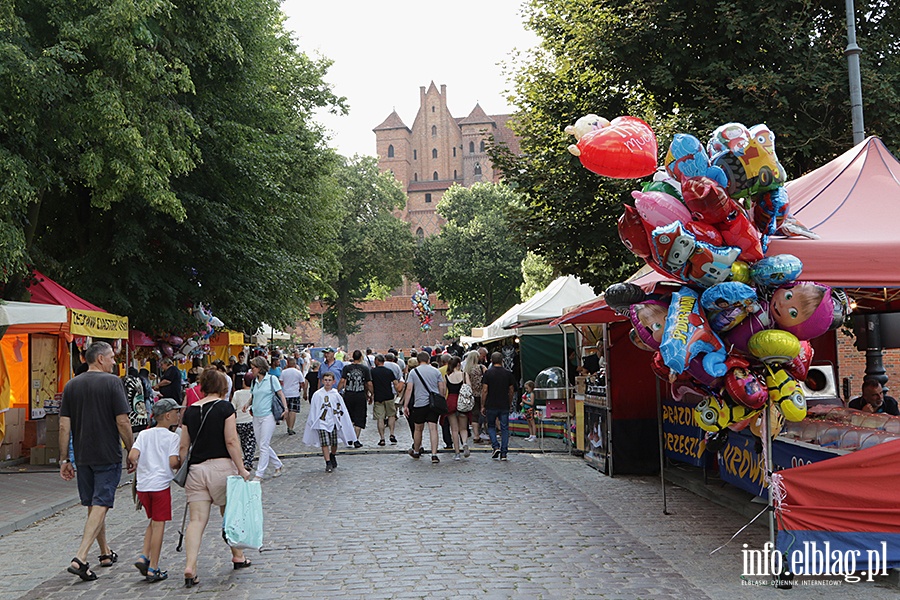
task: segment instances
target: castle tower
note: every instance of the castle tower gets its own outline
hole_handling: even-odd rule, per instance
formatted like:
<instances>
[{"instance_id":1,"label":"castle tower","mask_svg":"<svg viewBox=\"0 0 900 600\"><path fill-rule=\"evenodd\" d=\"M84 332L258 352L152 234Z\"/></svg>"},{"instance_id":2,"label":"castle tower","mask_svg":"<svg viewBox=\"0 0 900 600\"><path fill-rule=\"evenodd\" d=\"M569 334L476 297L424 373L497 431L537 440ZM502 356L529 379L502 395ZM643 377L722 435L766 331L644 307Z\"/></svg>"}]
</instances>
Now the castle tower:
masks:
<instances>
[{"instance_id":1,"label":"castle tower","mask_svg":"<svg viewBox=\"0 0 900 600\"><path fill-rule=\"evenodd\" d=\"M491 137L497 134L497 124L495 120L487 115L477 102L476 105L469 115L459 122L462 137L463 155L463 185L467 187L478 182L493 182L499 179L499 175L495 178L493 170L486 149Z\"/></svg>"}]
</instances>

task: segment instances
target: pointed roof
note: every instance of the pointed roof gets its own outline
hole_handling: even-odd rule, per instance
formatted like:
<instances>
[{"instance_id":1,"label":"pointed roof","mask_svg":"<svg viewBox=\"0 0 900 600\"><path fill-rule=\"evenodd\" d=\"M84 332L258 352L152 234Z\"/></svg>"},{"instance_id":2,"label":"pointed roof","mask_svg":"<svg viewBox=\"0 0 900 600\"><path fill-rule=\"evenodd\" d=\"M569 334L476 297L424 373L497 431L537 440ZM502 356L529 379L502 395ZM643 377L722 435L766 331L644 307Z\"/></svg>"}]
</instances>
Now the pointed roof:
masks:
<instances>
[{"instance_id":1,"label":"pointed roof","mask_svg":"<svg viewBox=\"0 0 900 600\"><path fill-rule=\"evenodd\" d=\"M409 132L409 129L402 120L396 111L394 109L391 114L379 125L372 130L377 131L401 129L405 129Z\"/></svg>"},{"instance_id":2,"label":"pointed roof","mask_svg":"<svg viewBox=\"0 0 900 600\"><path fill-rule=\"evenodd\" d=\"M878 137L870 137L822 167L786 184L793 216L821 237L817 240L794 238L772 238L767 254L789 253L799 257L803 264L802 279L842 287L900 287L900 270L895 267L900 251L900 237L897 233L897 224L900 220L900 164Z\"/></svg>"},{"instance_id":3,"label":"pointed roof","mask_svg":"<svg viewBox=\"0 0 900 600\"><path fill-rule=\"evenodd\" d=\"M468 116L459 121L459 125L478 124L489 124L496 125L495 120L488 116L478 102Z\"/></svg>"},{"instance_id":4,"label":"pointed roof","mask_svg":"<svg viewBox=\"0 0 900 600\"><path fill-rule=\"evenodd\" d=\"M440 94L439 90L438 89L433 80L432 80L430 84L426 93L431 95L432 91L433 91L439 94Z\"/></svg>"}]
</instances>

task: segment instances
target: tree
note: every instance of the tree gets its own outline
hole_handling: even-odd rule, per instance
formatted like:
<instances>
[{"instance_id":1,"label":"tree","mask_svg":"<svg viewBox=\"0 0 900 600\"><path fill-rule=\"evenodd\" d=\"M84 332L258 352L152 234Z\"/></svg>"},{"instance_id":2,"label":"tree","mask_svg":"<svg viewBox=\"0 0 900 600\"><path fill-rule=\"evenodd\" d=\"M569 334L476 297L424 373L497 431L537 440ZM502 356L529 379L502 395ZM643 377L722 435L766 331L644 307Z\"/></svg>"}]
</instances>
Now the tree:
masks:
<instances>
[{"instance_id":1,"label":"tree","mask_svg":"<svg viewBox=\"0 0 900 600\"><path fill-rule=\"evenodd\" d=\"M844 3L833 0L778 0L763 7L755 2L616 0L530 0L525 13L528 26L542 38L541 47L524 63L513 66L514 100L519 109L514 126L521 139L521 156L513 156L501 147L491 148L492 159L523 199L512 217L519 239L562 273L575 274L598 289L627 275L638 263L618 240L614 223L636 182L603 179L587 171L565 148L575 140L563 133L563 128L588 112L611 118L627 113L641 117L654 127L663 159L673 133L683 131L705 139L719 125L733 120L750 126L764 121L776 134L778 156L793 178L822 164L852 146L846 65ZM895 3L875 0L857 3L859 45L863 46L862 69L867 132L878 135L895 151L900 147L900 7Z\"/></svg>"},{"instance_id":2,"label":"tree","mask_svg":"<svg viewBox=\"0 0 900 600\"><path fill-rule=\"evenodd\" d=\"M416 253L415 268L417 281L448 302L453 318L470 318L472 327L490 323L518 301L518 291L522 281L521 263L525 255L525 248L511 240L510 226L505 213L514 201L516 194L504 184L478 183L468 188L453 185L443 196L436 210L447 222L439 234L426 238Z\"/></svg>"},{"instance_id":3,"label":"tree","mask_svg":"<svg viewBox=\"0 0 900 600\"><path fill-rule=\"evenodd\" d=\"M399 286L411 269L408 257L412 256L415 244L408 225L392 213L405 206L405 196L399 183L390 172L378 173L377 159L367 156L355 156L347 161L336 171L334 185L340 189L341 212L337 220L339 227L336 243L338 266L326 275L325 280L331 291L324 297L327 308L323 321L325 331L337 337L340 345L347 346L348 336L359 331L362 314L357 305L368 297L373 290L393 289Z\"/></svg>"},{"instance_id":4,"label":"tree","mask_svg":"<svg viewBox=\"0 0 900 600\"><path fill-rule=\"evenodd\" d=\"M531 252L527 252L521 264L523 279L520 291L520 298L522 302L525 302L537 293L543 290L555 279L555 275L551 266L539 256Z\"/></svg>"},{"instance_id":5,"label":"tree","mask_svg":"<svg viewBox=\"0 0 900 600\"><path fill-rule=\"evenodd\" d=\"M122 8L64 10L55 3L49 15L65 25L55 29L37 8L44 3L26 1L19 27L22 31L19 47L0 56L35 56L20 76L0 69L0 76L16 77L56 70L38 63L59 54L40 50L49 44L70 49L72 32L110 29L96 21L122 19L120 36L94 34L83 44L85 56L59 66L59 77L75 91L52 98L35 97L39 105L58 112L93 89L90 79L113 73L104 84L109 97L95 98L89 106L67 108L87 122L85 148L106 158L98 164L109 170L137 171L132 185L127 177L98 177L93 183L68 163L94 165L94 159L80 158L81 145L66 141L67 130L81 122L39 123L62 131L32 131L29 136L45 146L29 150L17 145L17 159L38 173L53 172L40 196L43 207L36 220L20 219L34 228L34 243L23 255L69 287L114 312L129 315L134 325L150 332L189 331L198 327L189 310L196 302L203 302L230 327L254 332L262 320L281 328L295 323L313 297L328 290L321 275L335 264L333 245L337 220L337 198L330 176L339 158L325 147L325 135L311 117L319 106L343 111L343 100L333 95L323 79L329 63L300 53L283 27L278 2L205 0L174 5L138 2ZM162 135L179 114L190 126L180 132L185 139ZM159 70L169 64L177 71L179 87L174 89ZM177 149L191 160L177 170L166 156ZM117 63L102 62L109 45L123 58ZM154 176L137 158L159 165L160 174ZM96 121L116 117L104 139L98 139L107 124ZM119 104L100 113L90 113L105 101ZM27 130L33 122L18 114L19 127ZM122 128L136 130L129 138L118 140ZM125 16L134 6L145 13Z\"/></svg>"}]
</instances>

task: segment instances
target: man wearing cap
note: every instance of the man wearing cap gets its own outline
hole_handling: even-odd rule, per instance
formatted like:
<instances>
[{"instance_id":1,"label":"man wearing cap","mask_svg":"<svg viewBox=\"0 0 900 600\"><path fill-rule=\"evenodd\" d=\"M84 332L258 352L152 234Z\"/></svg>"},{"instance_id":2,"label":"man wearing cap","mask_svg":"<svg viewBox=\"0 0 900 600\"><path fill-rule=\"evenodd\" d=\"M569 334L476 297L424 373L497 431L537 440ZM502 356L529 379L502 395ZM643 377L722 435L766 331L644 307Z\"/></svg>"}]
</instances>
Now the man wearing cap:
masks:
<instances>
[{"instance_id":1,"label":"man wearing cap","mask_svg":"<svg viewBox=\"0 0 900 600\"><path fill-rule=\"evenodd\" d=\"M324 359L319 368L318 375L319 387L322 388L322 379L325 373L331 372L334 377L335 382L339 382L342 377L343 368L344 366L343 362L335 358L335 349L332 347L326 347L323 349Z\"/></svg>"}]
</instances>

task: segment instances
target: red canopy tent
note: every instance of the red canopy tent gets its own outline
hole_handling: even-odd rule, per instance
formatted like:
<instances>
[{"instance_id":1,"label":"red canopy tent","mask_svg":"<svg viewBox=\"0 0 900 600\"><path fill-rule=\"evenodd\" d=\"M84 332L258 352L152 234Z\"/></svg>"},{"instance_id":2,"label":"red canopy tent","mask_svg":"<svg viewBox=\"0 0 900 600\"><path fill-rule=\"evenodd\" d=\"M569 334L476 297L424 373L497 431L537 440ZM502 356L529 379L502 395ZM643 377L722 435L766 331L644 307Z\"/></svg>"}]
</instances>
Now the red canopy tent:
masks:
<instances>
[{"instance_id":1,"label":"red canopy tent","mask_svg":"<svg viewBox=\"0 0 900 600\"><path fill-rule=\"evenodd\" d=\"M46 276L35 270L34 273L36 282L29 287L29 291L31 294L31 302L45 304L61 305L70 308L95 311L100 312L108 312L103 309L83 299Z\"/></svg>"}]
</instances>

